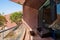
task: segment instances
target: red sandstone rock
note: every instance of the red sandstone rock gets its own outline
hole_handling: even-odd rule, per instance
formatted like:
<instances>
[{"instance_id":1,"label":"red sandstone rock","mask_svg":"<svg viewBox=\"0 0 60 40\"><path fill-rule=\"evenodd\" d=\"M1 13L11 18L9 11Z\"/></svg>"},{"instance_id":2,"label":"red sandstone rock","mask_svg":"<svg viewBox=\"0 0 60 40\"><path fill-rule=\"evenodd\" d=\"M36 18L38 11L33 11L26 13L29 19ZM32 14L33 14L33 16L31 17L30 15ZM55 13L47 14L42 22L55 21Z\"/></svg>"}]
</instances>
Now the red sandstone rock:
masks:
<instances>
[{"instance_id":1,"label":"red sandstone rock","mask_svg":"<svg viewBox=\"0 0 60 40\"><path fill-rule=\"evenodd\" d=\"M7 22L6 25L5 23L6 27L10 28L16 26L16 23L12 22L11 23L10 16L11 15L5 15L6 20L7 18Z\"/></svg>"}]
</instances>

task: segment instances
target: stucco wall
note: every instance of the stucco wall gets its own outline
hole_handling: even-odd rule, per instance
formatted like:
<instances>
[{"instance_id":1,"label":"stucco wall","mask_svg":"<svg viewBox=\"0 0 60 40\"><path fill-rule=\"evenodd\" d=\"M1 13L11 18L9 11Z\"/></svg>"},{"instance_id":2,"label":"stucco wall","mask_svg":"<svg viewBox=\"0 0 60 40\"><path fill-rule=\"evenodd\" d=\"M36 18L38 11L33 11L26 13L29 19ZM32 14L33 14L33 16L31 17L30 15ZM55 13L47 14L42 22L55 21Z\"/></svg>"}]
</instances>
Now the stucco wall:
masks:
<instances>
[{"instance_id":1,"label":"stucco wall","mask_svg":"<svg viewBox=\"0 0 60 40\"><path fill-rule=\"evenodd\" d=\"M23 6L23 16L24 22L25 20L27 24L33 29L37 27L38 25L38 13L39 7L46 1L44 0L26 0L25 4Z\"/></svg>"},{"instance_id":2,"label":"stucco wall","mask_svg":"<svg viewBox=\"0 0 60 40\"><path fill-rule=\"evenodd\" d=\"M26 20L26 22L29 26L33 28L37 26L38 16L38 12L37 14L38 10L31 8L27 6L24 6L24 11L23 18L25 22Z\"/></svg>"}]
</instances>

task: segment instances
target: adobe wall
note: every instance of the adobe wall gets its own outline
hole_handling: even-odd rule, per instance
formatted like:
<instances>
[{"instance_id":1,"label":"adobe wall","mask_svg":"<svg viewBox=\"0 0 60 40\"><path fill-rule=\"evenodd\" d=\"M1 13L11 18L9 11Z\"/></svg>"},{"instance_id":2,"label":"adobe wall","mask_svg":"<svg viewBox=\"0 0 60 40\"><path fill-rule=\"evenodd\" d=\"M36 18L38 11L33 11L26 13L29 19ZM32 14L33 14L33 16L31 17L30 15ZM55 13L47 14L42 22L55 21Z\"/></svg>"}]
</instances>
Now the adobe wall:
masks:
<instances>
[{"instance_id":1,"label":"adobe wall","mask_svg":"<svg viewBox=\"0 0 60 40\"><path fill-rule=\"evenodd\" d=\"M25 4L23 6L23 20L33 29L37 27L38 25L38 10L41 5L46 1L44 0L26 0Z\"/></svg>"}]
</instances>

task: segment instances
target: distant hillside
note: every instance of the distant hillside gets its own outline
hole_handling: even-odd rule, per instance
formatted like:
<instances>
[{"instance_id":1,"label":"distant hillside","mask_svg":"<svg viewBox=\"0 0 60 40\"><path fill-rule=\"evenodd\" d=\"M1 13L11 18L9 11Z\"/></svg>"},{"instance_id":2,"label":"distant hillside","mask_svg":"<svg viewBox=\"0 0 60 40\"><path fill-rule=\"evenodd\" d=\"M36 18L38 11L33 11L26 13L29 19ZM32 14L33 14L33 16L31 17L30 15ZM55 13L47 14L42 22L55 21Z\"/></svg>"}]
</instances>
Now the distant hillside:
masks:
<instances>
[{"instance_id":1,"label":"distant hillside","mask_svg":"<svg viewBox=\"0 0 60 40\"><path fill-rule=\"evenodd\" d=\"M17 25L13 22L11 22L10 17L10 13L9 15L5 15L5 17L7 20L6 26L10 28L11 27L13 27Z\"/></svg>"}]
</instances>

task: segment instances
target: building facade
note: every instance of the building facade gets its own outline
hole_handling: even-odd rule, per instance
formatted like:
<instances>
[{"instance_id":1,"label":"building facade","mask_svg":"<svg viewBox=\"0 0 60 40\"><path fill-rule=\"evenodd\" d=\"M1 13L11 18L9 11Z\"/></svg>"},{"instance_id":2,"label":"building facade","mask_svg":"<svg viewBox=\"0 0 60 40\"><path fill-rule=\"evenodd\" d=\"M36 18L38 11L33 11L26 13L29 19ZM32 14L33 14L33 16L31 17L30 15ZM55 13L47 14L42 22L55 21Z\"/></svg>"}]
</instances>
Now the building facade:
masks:
<instances>
[{"instance_id":1,"label":"building facade","mask_svg":"<svg viewBox=\"0 0 60 40\"><path fill-rule=\"evenodd\" d=\"M23 22L26 26L27 28L27 26L33 30L34 32L38 27L39 25L40 27L41 21L39 20L42 20L41 17L42 19L41 15L41 11L39 10L45 6L46 7L45 5L48 5L49 3L49 0L12 0L12 1L17 3L23 5L23 21L22 19ZM42 9L46 15L47 12L49 14L44 16L47 17L47 18L44 19L47 20L47 25L48 24L52 24L51 23L56 20L57 17L56 17L56 13L55 15L54 12L51 11L51 13L50 13L50 11L52 8L50 10L50 7L49 7L45 10ZM49 18L52 18L51 15L56 18L54 18L54 19L50 19ZM51 14L52 12L54 14L52 14ZM48 20L46 19L49 19L49 22ZM37 39L38 40L39 36ZM47 1L48 3L46 3ZM51 22L50 20L52 20ZM48 38L46 39L48 40ZM52 40L51 38L50 40ZM52 1L52 3L53 3L53 2ZM51 4L51 3L50 2L50 4ZM53 7L54 7L54 6L53 5ZM54 10L55 9L53 9L53 10ZM42 15L43 15L43 14L42 13ZM49 15L50 16L48 16L48 15ZM41 39L41 38L40 37L40 39ZM35 40L36 40L36 39L35 38Z\"/></svg>"}]
</instances>

